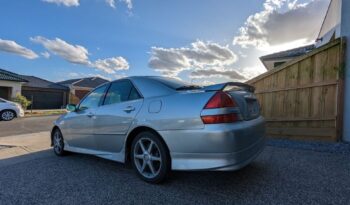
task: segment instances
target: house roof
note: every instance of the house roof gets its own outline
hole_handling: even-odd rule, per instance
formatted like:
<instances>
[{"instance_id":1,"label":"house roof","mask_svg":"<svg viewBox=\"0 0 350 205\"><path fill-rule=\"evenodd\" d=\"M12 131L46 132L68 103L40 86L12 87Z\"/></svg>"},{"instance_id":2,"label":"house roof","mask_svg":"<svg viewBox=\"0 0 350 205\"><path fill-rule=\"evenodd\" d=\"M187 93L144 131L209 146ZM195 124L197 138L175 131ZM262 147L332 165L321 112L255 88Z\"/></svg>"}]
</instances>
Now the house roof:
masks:
<instances>
[{"instance_id":1,"label":"house roof","mask_svg":"<svg viewBox=\"0 0 350 205\"><path fill-rule=\"evenodd\" d=\"M0 68L0 80L12 81L19 82L27 82L27 80L23 79L20 75L6 70Z\"/></svg>"},{"instance_id":2,"label":"house roof","mask_svg":"<svg viewBox=\"0 0 350 205\"><path fill-rule=\"evenodd\" d=\"M33 76L29 76L21 75L21 77L27 81L27 82L22 85L26 87L41 88L49 89L64 90L69 90L69 88L60 84L56 83L43 79L42 79L38 77Z\"/></svg>"},{"instance_id":3,"label":"house roof","mask_svg":"<svg viewBox=\"0 0 350 205\"><path fill-rule=\"evenodd\" d=\"M64 85L70 85L78 87L81 87L94 88L109 81L105 79L98 77L89 77L87 78L82 78L74 79L58 82L59 84Z\"/></svg>"},{"instance_id":4,"label":"house roof","mask_svg":"<svg viewBox=\"0 0 350 205\"><path fill-rule=\"evenodd\" d=\"M315 48L315 45L313 44L311 45L309 45L296 48L279 52L267 55L260 57L261 61L271 60L275 60L287 58L292 58L300 56L305 54L309 52Z\"/></svg>"}]
</instances>

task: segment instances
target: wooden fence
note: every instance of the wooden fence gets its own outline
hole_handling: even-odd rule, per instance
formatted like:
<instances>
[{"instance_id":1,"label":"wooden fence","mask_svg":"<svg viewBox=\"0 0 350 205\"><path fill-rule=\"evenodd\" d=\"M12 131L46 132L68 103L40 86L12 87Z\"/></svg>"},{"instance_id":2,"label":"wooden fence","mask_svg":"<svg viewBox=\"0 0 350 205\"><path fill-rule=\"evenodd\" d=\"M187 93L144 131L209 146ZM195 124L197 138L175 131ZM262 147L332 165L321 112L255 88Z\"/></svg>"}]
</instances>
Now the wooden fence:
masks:
<instances>
[{"instance_id":1,"label":"wooden fence","mask_svg":"<svg viewBox=\"0 0 350 205\"><path fill-rule=\"evenodd\" d=\"M267 134L272 137L278 137L298 139L308 139L334 141L341 139L343 110L343 79L345 44L345 39L339 38L329 43L306 54L265 73L247 82L256 87L256 94L262 107L262 113L267 122Z\"/></svg>"}]
</instances>

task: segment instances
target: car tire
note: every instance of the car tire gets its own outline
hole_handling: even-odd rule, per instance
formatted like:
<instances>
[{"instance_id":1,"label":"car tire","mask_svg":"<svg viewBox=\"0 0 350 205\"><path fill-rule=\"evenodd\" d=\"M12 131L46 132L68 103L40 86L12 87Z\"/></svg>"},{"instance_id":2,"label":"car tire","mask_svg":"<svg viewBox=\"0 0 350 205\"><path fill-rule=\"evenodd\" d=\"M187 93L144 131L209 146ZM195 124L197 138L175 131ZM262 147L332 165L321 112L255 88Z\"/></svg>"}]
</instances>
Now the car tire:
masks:
<instances>
[{"instance_id":1,"label":"car tire","mask_svg":"<svg viewBox=\"0 0 350 205\"><path fill-rule=\"evenodd\" d=\"M54 153L58 156L63 156L67 153L66 152L64 149L64 141L63 136L60 130L59 129L55 129L53 132L52 137L52 144Z\"/></svg>"},{"instance_id":2,"label":"car tire","mask_svg":"<svg viewBox=\"0 0 350 205\"><path fill-rule=\"evenodd\" d=\"M2 121L9 121L13 120L16 116L16 113L12 110L4 110L0 113L0 117Z\"/></svg>"},{"instance_id":3,"label":"car tire","mask_svg":"<svg viewBox=\"0 0 350 205\"><path fill-rule=\"evenodd\" d=\"M134 169L140 178L147 182L156 184L162 182L166 178L170 171L170 167L171 165L170 160L170 156L167 148L165 144L158 135L152 132L146 131L138 134L134 139L132 143L131 150L131 162Z\"/></svg>"}]
</instances>

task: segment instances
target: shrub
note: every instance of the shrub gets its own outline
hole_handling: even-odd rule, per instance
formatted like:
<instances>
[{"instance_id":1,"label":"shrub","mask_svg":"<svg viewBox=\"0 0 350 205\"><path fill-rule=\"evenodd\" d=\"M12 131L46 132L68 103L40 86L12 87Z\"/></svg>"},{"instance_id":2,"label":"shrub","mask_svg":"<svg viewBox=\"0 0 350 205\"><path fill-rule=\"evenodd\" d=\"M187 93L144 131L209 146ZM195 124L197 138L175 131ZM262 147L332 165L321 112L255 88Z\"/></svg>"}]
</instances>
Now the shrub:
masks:
<instances>
[{"instance_id":1,"label":"shrub","mask_svg":"<svg viewBox=\"0 0 350 205\"><path fill-rule=\"evenodd\" d=\"M24 109L26 109L30 104L31 106L31 101L30 101L25 97L22 95L18 93L17 95L16 93L16 97L12 100L15 102L19 103L22 107Z\"/></svg>"}]
</instances>

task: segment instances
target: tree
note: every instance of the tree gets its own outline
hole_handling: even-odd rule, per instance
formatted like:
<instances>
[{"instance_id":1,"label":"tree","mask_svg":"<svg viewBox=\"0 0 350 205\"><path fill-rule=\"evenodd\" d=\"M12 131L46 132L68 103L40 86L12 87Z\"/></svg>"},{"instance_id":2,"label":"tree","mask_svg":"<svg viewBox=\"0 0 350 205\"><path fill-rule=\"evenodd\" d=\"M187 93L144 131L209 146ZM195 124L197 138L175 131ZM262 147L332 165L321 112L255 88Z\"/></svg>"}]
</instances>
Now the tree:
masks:
<instances>
[{"instance_id":1,"label":"tree","mask_svg":"<svg viewBox=\"0 0 350 205\"><path fill-rule=\"evenodd\" d=\"M30 105L31 105L32 102L30 101L24 96L18 93L17 92L15 99L14 97L13 101L18 103L23 107L21 108L25 109Z\"/></svg>"}]
</instances>

